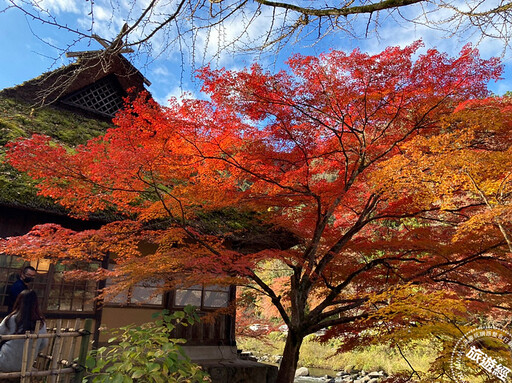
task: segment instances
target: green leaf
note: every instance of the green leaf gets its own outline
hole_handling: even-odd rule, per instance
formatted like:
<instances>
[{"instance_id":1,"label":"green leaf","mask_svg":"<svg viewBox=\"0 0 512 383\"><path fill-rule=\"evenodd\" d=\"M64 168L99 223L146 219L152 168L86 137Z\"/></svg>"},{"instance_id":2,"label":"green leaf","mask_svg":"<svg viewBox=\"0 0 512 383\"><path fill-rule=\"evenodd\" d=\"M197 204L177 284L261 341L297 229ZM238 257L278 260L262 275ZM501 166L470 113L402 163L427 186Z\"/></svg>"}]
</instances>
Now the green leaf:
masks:
<instances>
[{"instance_id":1,"label":"green leaf","mask_svg":"<svg viewBox=\"0 0 512 383\"><path fill-rule=\"evenodd\" d=\"M189 315L191 315L196 312L196 307L191 305L188 305L184 307L184 312L188 314Z\"/></svg>"},{"instance_id":2,"label":"green leaf","mask_svg":"<svg viewBox=\"0 0 512 383\"><path fill-rule=\"evenodd\" d=\"M160 369L160 365L156 363L149 363L147 366L149 372L151 373L159 370Z\"/></svg>"},{"instance_id":3,"label":"green leaf","mask_svg":"<svg viewBox=\"0 0 512 383\"><path fill-rule=\"evenodd\" d=\"M87 357L85 364L85 366L87 369L91 369L95 367L96 365L96 359L92 357Z\"/></svg>"},{"instance_id":4,"label":"green leaf","mask_svg":"<svg viewBox=\"0 0 512 383\"><path fill-rule=\"evenodd\" d=\"M144 370L140 369L138 369L134 371L131 377L131 378L136 379L140 378L141 377L144 375Z\"/></svg>"}]
</instances>

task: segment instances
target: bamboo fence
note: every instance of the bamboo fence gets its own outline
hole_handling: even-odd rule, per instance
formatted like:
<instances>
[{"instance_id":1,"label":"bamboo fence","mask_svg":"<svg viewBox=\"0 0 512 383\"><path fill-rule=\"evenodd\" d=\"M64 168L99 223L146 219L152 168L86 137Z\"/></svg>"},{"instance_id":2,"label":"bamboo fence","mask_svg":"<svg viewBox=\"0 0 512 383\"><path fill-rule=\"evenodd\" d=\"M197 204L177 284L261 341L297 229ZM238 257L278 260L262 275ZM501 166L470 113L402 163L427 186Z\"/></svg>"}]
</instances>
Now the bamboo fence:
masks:
<instances>
[{"instance_id":1,"label":"bamboo fence","mask_svg":"<svg viewBox=\"0 0 512 383\"><path fill-rule=\"evenodd\" d=\"M64 328L62 324L62 319L58 319L54 328L48 328L47 333L39 334L39 323L33 333L27 332L25 334L5 335L0 336L1 341L17 339L24 339L21 371L11 372L0 372L0 381L18 381L22 383L30 383L34 381L41 381L46 376L46 383L79 383L83 380L85 362L89 345L90 334L92 326L92 319L86 319L82 328L80 328L80 318L75 321L74 326L68 321ZM37 355L37 339L49 339L48 346Z\"/></svg>"}]
</instances>

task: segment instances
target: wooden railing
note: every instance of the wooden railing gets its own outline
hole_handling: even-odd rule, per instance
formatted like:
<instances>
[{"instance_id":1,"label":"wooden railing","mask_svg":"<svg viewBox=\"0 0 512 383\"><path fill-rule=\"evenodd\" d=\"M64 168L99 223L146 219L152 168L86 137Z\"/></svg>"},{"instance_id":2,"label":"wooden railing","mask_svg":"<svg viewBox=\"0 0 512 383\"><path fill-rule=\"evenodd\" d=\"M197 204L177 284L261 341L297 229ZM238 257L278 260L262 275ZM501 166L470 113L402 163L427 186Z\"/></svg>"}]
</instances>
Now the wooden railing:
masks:
<instances>
[{"instance_id":1,"label":"wooden railing","mask_svg":"<svg viewBox=\"0 0 512 383\"><path fill-rule=\"evenodd\" d=\"M23 350L21 371L11 372L0 372L0 382L9 379L23 383L42 381L45 376L47 383L78 383L82 381L84 373L84 367L87 355L92 325L92 319L86 319L82 326L78 318L73 327L63 327L61 318L55 322L54 328L50 324L46 334L39 334L39 327L32 333L0 336L0 340L25 339ZM47 347L37 354L37 339L45 339L49 340Z\"/></svg>"}]
</instances>

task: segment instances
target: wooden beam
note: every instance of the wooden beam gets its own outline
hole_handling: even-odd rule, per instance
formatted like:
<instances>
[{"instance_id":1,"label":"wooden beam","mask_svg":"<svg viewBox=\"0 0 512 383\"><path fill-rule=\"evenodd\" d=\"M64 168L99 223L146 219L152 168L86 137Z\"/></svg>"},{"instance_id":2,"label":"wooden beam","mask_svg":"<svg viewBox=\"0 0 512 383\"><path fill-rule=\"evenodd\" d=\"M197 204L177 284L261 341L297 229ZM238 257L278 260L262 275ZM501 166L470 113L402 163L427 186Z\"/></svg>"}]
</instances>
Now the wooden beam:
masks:
<instances>
[{"instance_id":1,"label":"wooden beam","mask_svg":"<svg viewBox=\"0 0 512 383\"><path fill-rule=\"evenodd\" d=\"M66 57L76 57L85 55L89 55L98 54L104 51L102 50L96 50L92 51L84 51L70 52L66 52Z\"/></svg>"},{"instance_id":2,"label":"wooden beam","mask_svg":"<svg viewBox=\"0 0 512 383\"><path fill-rule=\"evenodd\" d=\"M94 50L90 51L82 51L70 52L66 52L66 57L77 57L87 55L93 55L100 54L105 51L103 50ZM123 48L117 53L132 53L135 51L131 48Z\"/></svg>"},{"instance_id":3,"label":"wooden beam","mask_svg":"<svg viewBox=\"0 0 512 383\"><path fill-rule=\"evenodd\" d=\"M105 48L109 48L111 45L108 41L95 34L93 34L92 37L97 41Z\"/></svg>"}]
</instances>

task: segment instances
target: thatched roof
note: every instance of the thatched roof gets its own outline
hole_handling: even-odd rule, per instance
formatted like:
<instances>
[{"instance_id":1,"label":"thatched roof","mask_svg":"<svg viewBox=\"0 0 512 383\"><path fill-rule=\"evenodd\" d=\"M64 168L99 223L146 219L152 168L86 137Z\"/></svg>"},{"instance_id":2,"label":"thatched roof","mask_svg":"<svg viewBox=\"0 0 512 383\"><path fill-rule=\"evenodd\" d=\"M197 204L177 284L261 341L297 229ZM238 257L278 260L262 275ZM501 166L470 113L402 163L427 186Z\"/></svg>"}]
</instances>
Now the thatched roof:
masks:
<instances>
[{"instance_id":1,"label":"thatched roof","mask_svg":"<svg viewBox=\"0 0 512 383\"><path fill-rule=\"evenodd\" d=\"M119 55L98 55L91 57L84 56L79 58L78 61L49 72L43 74L36 78L27 81L17 86L0 91L0 96L23 101L37 107L52 105L57 108L67 109L79 114L109 121L122 105L124 97L128 96L128 90L132 89L137 93L144 90L144 84L150 84L138 70L129 63L123 56Z\"/></svg>"},{"instance_id":2,"label":"thatched roof","mask_svg":"<svg viewBox=\"0 0 512 383\"><path fill-rule=\"evenodd\" d=\"M35 133L47 135L67 145L72 146L85 143L92 138L104 133L111 124L111 115L118 109L120 97L124 97L129 89L142 90L147 80L122 55L111 55L105 57L99 56L92 58L82 57L77 62L44 74L17 86L0 91L0 206L48 212L54 214L66 214L65 210L51 200L38 196L34 181L14 169L4 161L6 143L20 137L29 137ZM101 93L99 111L94 100ZM102 91L112 92L102 99ZM114 86L113 90L107 86Z\"/></svg>"}]
</instances>

